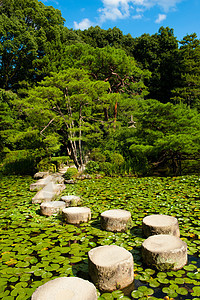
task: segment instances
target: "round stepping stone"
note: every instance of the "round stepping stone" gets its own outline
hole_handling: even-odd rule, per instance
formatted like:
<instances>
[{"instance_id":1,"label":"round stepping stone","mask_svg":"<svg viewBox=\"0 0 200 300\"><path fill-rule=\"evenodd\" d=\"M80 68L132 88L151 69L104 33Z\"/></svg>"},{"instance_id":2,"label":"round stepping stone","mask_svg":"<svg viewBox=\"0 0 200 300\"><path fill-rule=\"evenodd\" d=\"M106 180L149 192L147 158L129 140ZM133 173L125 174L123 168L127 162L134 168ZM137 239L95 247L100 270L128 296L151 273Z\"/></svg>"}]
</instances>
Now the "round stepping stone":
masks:
<instances>
[{"instance_id":1,"label":"round stepping stone","mask_svg":"<svg viewBox=\"0 0 200 300\"><path fill-rule=\"evenodd\" d=\"M89 274L92 280L97 287L102 291L106 291L110 292L118 289L122 289L128 286L133 283L134 277L134 270L133 257L131 253L122 247L114 245L105 245L107 246L102 246L94 248L88 252L89 264Z\"/></svg>"},{"instance_id":2,"label":"round stepping stone","mask_svg":"<svg viewBox=\"0 0 200 300\"><path fill-rule=\"evenodd\" d=\"M112 210L108 210L101 213L101 225L102 229L109 231L116 232L126 231L127 227L131 224L131 214L129 211L120 209L114 209Z\"/></svg>"},{"instance_id":3,"label":"round stepping stone","mask_svg":"<svg viewBox=\"0 0 200 300\"><path fill-rule=\"evenodd\" d=\"M65 201L66 205L66 207L72 206L76 206L80 201L80 197L78 196L73 195L69 195L67 196L62 196L61 199L63 201Z\"/></svg>"},{"instance_id":4,"label":"round stepping stone","mask_svg":"<svg viewBox=\"0 0 200 300\"><path fill-rule=\"evenodd\" d=\"M66 203L63 201L50 201L48 202L43 202L40 206L40 210L41 214L46 216L50 216L57 213L61 213L64 208L66 207Z\"/></svg>"},{"instance_id":5,"label":"round stepping stone","mask_svg":"<svg viewBox=\"0 0 200 300\"><path fill-rule=\"evenodd\" d=\"M187 262L187 244L178 237L171 235L156 235L148 237L143 243L142 246L142 256L145 263L151 267L155 267L159 270L169 270L167 269L176 270L181 269Z\"/></svg>"},{"instance_id":6,"label":"round stepping stone","mask_svg":"<svg viewBox=\"0 0 200 300\"><path fill-rule=\"evenodd\" d=\"M97 298L97 294L96 289L94 285L88 281L77 277L61 277L50 281L39 287L36 290L32 295L31 300L81 300L96 300Z\"/></svg>"},{"instance_id":7,"label":"round stepping stone","mask_svg":"<svg viewBox=\"0 0 200 300\"><path fill-rule=\"evenodd\" d=\"M78 224L82 222L88 222L91 218L91 212L90 208L84 207L70 207L63 209L63 213L64 219L65 219L67 223L74 224Z\"/></svg>"},{"instance_id":8,"label":"round stepping stone","mask_svg":"<svg viewBox=\"0 0 200 300\"><path fill-rule=\"evenodd\" d=\"M179 237L180 237L179 225L178 222L177 218L170 216L166 215L162 215L156 214L158 215L151 215L144 218L143 221L142 226L144 235L147 237L152 236L150 235L166 234L173 235Z\"/></svg>"}]
</instances>

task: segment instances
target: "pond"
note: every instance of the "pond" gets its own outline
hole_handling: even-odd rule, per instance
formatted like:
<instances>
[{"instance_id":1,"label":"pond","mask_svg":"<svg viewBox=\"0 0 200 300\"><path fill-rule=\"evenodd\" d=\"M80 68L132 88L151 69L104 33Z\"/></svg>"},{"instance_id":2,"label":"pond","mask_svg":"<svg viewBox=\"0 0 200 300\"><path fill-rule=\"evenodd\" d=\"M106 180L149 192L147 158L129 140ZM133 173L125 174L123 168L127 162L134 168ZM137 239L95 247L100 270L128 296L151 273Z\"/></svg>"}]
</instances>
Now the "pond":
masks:
<instances>
[{"instance_id":1,"label":"pond","mask_svg":"<svg viewBox=\"0 0 200 300\"><path fill-rule=\"evenodd\" d=\"M200 189L200 176L186 176L170 178L156 178L152 177L140 178L129 177L125 178L113 178L89 179L80 181L75 185L67 185L66 189L61 196L73 194L81 197L82 201L81 205L89 207L92 212L92 219L87 223L83 223L78 226L65 224L60 216L45 217L40 215L38 204L31 204L31 198L36 194L29 191L29 185L35 181L30 177L10 176L1 178L0 199L1 208L0 219L0 299L8 300L13 299L29 299L37 287L52 279L63 276L77 276L88 280L88 261L87 254L89 250L96 246L113 244L123 247L132 253L134 258L134 285L129 293L118 291L107 293L99 294L99 299L185 299L197 300L200 296ZM142 219L149 214L167 214L177 217L180 227L181 239L188 244L188 263L182 270L176 271L159 272L144 265L141 258L141 245L144 240L142 233ZM133 227L124 233L107 232L100 229L100 213L106 210L115 208L125 209L131 212L133 223Z\"/></svg>"}]
</instances>

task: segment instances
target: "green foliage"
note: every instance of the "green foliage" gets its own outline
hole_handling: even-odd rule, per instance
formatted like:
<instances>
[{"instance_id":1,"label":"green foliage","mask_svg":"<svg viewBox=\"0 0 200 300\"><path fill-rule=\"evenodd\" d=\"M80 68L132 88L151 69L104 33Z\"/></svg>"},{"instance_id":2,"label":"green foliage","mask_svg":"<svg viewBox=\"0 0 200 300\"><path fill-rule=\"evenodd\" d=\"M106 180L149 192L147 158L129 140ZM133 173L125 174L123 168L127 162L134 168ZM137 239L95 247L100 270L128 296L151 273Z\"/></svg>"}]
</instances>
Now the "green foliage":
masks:
<instances>
[{"instance_id":1,"label":"green foliage","mask_svg":"<svg viewBox=\"0 0 200 300\"><path fill-rule=\"evenodd\" d=\"M94 174L98 172L99 171L99 167L100 163L96 161L89 161L86 165L85 172L89 174Z\"/></svg>"},{"instance_id":2,"label":"green foliage","mask_svg":"<svg viewBox=\"0 0 200 300\"><path fill-rule=\"evenodd\" d=\"M111 153L110 160L114 167L118 168L122 166L124 163L124 159L122 155L118 153L113 153L112 155Z\"/></svg>"},{"instance_id":3,"label":"green foliage","mask_svg":"<svg viewBox=\"0 0 200 300\"><path fill-rule=\"evenodd\" d=\"M106 156L102 153L101 154L101 150L97 148L93 148L95 149L92 149L90 156L90 158L92 161L103 162L106 160Z\"/></svg>"},{"instance_id":4,"label":"green foliage","mask_svg":"<svg viewBox=\"0 0 200 300\"><path fill-rule=\"evenodd\" d=\"M76 174L77 176L78 171L75 167L72 167L68 168L66 174L65 172L64 177L67 181L68 180L75 178Z\"/></svg>"},{"instance_id":5,"label":"green foliage","mask_svg":"<svg viewBox=\"0 0 200 300\"><path fill-rule=\"evenodd\" d=\"M181 66L180 69L180 79L179 83L176 87L172 92L172 100L176 103L181 103L179 102L185 103L192 107L196 107L200 112L200 104L199 106L200 94L199 90L200 84L200 79L199 81L200 73L200 41L195 33L185 36L181 42L180 53Z\"/></svg>"},{"instance_id":6,"label":"green foliage","mask_svg":"<svg viewBox=\"0 0 200 300\"><path fill-rule=\"evenodd\" d=\"M49 72L57 69L59 57L61 56L65 32L64 29L64 20L61 16L60 11L55 9L51 6L45 6L43 3L36 0L29 0L19 1L3 0L0 9L0 22L1 26L0 34L1 44L0 48L1 52L0 87L7 89L10 88L15 89L19 87L19 82L25 80L33 85L35 80L40 80L43 76L43 74L48 74Z\"/></svg>"},{"instance_id":7,"label":"green foliage","mask_svg":"<svg viewBox=\"0 0 200 300\"><path fill-rule=\"evenodd\" d=\"M199 113L200 83L199 79L200 61L200 42L195 33L185 36L180 43L180 48L172 28L162 27L153 35L145 34L135 39L129 34L125 36L119 28L104 30L98 26L82 31L75 31L66 28L60 11L37 0L26 0L22 1L2 0L0 7L0 59L0 161L5 160L4 167L15 173L20 159L24 169L34 169L38 162L45 159L38 167L42 169L58 169L60 162L54 159L48 162L56 153L69 155L78 169L83 168L85 155L91 152L90 159L99 163L99 168L106 174L132 173L141 175L154 174L160 170L166 174L181 174L199 169ZM25 151L24 158L16 156L16 162L6 162L13 151ZM10 89L18 94L6 91Z\"/></svg>"},{"instance_id":8,"label":"green foliage","mask_svg":"<svg viewBox=\"0 0 200 300\"><path fill-rule=\"evenodd\" d=\"M52 157L51 159L51 163L55 164L56 165L56 169L58 172L59 168L60 168L64 166L64 165L68 165L70 161L71 161L69 156L61 156L57 157Z\"/></svg>"},{"instance_id":9,"label":"green foliage","mask_svg":"<svg viewBox=\"0 0 200 300\"><path fill-rule=\"evenodd\" d=\"M115 174L114 166L109 162L103 162L99 164L100 168L101 171L107 176L112 176L113 174L114 172Z\"/></svg>"},{"instance_id":10,"label":"green foliage","mask_svg":"<svg viewBox=\"0 0 200 300\"><path fill-rule=\"evenodd\" d=\"M52 163L50 159L49 158L45 158L41 160L37 165L37 170L41 172L49 171L52 172L56 172L56 164Z\"/></svg>"},{"instance_id":11,"label":"green foliage","mask_svg":"<svg viewBox=\"0 0 200 300\"><path fill-rule=\"evenodd\" d=\"M23 175L28 174L32 175L35 173L36 169L36 162L34 154L26 150L20 150L16 151L8 152L5 157L2 163L2 172L5 174L18 174Z\"/></svg>"}]
</instances>

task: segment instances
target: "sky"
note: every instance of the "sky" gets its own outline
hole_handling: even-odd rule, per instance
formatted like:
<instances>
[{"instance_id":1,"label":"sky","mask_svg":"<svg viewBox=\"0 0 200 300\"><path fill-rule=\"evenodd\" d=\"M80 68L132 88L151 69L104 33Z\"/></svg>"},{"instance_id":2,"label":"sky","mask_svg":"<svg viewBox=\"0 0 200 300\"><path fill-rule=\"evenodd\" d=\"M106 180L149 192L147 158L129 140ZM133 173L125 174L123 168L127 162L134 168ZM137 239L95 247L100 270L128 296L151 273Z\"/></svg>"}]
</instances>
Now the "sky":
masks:
<instances>
[{"instance_id":1,"label":"sky","mask_svg":"<svg viewBox=\"0 0 200 300\"><path fill-rule=\"evenodd\" d=\"M174 34L179 41L188 34L196 33L199 39L200 37L200 0L41 0L46 5L50 5L60 10L65 21L65 26L70 29L79 29L83 30L88 28L91 26L100 26L101 28L106 30L110 28L117 27L122 31L124 35L129 34L133 37L138 37L145 33L152 34L156 34L161 26L172 28L174 29Z\"/></svg>"}]
</instances>

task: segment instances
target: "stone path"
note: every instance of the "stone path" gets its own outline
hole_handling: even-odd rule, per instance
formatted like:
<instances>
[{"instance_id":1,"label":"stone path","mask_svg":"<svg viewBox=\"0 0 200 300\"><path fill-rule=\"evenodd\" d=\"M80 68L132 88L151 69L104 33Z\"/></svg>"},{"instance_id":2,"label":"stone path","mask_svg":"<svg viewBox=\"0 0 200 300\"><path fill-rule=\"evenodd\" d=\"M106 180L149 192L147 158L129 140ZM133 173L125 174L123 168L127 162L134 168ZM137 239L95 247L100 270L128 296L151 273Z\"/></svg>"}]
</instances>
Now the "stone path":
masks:
<instances>
[{"instance_id":1,"label":"stone path","mask_svg":"<svg viewBox=\"0 0 200 300\"><path fill-rule=\"evenodd\" d=\"M144 218L142 224L142 226L143 232L146 237L148 237L152 235L163 234L168 234L180 237L180 234L178 221L176 217L165 215L160 215L156 214L158 215L150 215Z\"/></svg>"},{"instance_id":2,"label":"stone path","mask_svg":"<svg viewBox=\"0 0 200 300\"><path fill-rule=\"evenodd\" d=\"M61 277L50 281L37 288L35 292L33 294L31 300L97 300L97 293L96 289L94 285L88 281L77 277Z\"/></svg>"},{"instance_id":3,"label":"stone path","mask_svg":"<svg viewBox=\"0 0 200 300\"><path fill-rule=\"evenodd\" d=\"M70 207L63 209L63 216L66 222L70 224L79 224L83 222L88 222L91 218L91 212L90 208L84 207Z\"/></svg>"},{"instance_id":4,"label":"stone path","mask_svg":"<svg viewBox=\"0 0 200 300\"><path fill-rule=\"evenodd\" d=\"M88 252L89 264L89 274L92 280L97 287L102 291L113 291L118 289L122 289L126 287L132 283L134 279L133 257L131 253L122 247L114 245L105 245L107 246L102 246L94 248Z\"/></svg>"},{"instance_id":5,"label":"stone path","mask_svg":"<svg viewBox=\"0 0 200 300\"><path fill-rule=\"evenodd\" d=\"M109 231L116 232L126 231L127 228L129 223L131 222L131 214L129 211L120 209L114 209L112 210L108 210L102 213L101 214L101 225L102 229Z\"/></svg>"},{"instance_id":6,"label":"stone path","mask_svg":"<svg viewBox=\"0 0 200 300\"><path fill-rule=\"evenodd\" d=\"M187 262L187 244L178 237L171 235L155 235L149 237L143 242L142 247L142 257L144 262L148 265L156 268L163 271L168 269L175 270L181 269Z\"/></svg>"},{"instance_id":7,"label":"stone path","mask_svg":"<svg viewBox=\"0 0 200 300\"><path fill-rule=\"evenodd\" d=\"M41 214L46 216L50 216L54 214L61 213L64 208L66 207L66 203L63 201L52 201L50 202L43 202L40 206L40 210Z\"/></svg>"}]
</instances>

